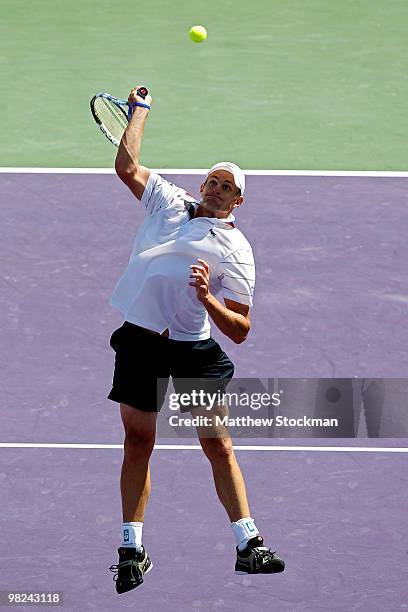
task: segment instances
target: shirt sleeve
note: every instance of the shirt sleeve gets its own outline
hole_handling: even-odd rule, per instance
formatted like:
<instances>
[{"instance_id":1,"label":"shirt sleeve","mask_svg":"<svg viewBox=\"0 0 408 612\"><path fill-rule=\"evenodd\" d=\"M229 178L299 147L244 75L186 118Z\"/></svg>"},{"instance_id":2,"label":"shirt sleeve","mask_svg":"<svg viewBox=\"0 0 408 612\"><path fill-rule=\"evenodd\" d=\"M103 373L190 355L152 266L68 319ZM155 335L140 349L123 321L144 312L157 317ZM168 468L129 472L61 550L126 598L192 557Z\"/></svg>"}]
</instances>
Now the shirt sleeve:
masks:
<instances>
[{"instance_id":1,"label":"shirt sleeve","mask_svg":"<svg viewBox=\"0 0 408 612\"><path fill-rule=\"evenodd\" d=\"M218 265L217 274L219 280L221 284L223 297L252 307L255 282L255 264L252 251L248 244L248 248L243 248L233 252L224 258Z\"/></svg>"},{"instance_id":2,"label":"shirt sleeve","mask_svg":"<svg viewBox=\"0 0 408 612\"><path fill-rule=\"evenodd\" d=\"M161 176L152 171L151 172L142 197L141 202L145 207L148 215L151 215L157 211L171 206L178 195L184 193L184 190L176 186L165 179Z\"/></svg>"}]
</instances>

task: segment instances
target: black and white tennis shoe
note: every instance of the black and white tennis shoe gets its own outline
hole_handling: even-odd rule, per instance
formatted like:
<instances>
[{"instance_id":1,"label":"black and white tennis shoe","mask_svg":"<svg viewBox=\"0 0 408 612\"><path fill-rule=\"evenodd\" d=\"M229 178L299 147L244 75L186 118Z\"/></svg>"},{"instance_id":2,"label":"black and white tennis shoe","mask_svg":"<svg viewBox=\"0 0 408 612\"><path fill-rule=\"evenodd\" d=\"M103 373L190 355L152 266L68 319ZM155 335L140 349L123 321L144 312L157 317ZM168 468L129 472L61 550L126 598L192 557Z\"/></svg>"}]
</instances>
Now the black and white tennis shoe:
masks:
<instances>
[{"instance_id":1,"label":"black and white tennis shoe","mask_svg":"<svg viewBox=\"0 0 408 612\"><path fill-rule=\"evenodd\" d=\"M285 568L285 562L269 549L263 546L263 538L260 536L256 536L248 541L246 548L241 551L237 549L237 560L235 566L235 574L266 574L283 572Z\"/></svg>"},{"instance_id":2,"label":"black and white tennis shoe","mask_svg":"<svg viewBox=\"0 0 408 612\"><path fill-rule=\"evenodd\" d=\"M120 594L131 590L143 583L143 576L154 567L146 552L143 545L141 551L137 551L134 547L121 547L118 549L119 557L119 563L110 567L110 571L114 572L113 580L115 581L117 594Z\"/></svg>"}]
</instances>

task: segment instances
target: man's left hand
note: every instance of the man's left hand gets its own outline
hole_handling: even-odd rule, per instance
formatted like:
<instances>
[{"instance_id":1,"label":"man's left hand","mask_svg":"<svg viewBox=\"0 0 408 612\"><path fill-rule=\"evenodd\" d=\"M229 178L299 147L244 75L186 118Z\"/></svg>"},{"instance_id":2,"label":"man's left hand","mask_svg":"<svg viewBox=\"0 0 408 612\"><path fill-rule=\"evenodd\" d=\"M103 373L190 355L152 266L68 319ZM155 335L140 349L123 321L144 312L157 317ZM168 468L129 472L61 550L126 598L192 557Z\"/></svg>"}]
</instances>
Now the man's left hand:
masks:
<instances>
[{"instance_id":1,"label":"man's left hand","mask_svg":"<svg viewBox=\"0 0 408 612\"><path fill-rule=\"evenodd\" d=\"M198 300L203 303L207 301L210 295L209 288L209 266L206 261L201 259L197 259L198 264L194 264L190 266L192 273L190 274L190 278L195 279L188 285L195 287Z\"/></svg>"}]
</instances>

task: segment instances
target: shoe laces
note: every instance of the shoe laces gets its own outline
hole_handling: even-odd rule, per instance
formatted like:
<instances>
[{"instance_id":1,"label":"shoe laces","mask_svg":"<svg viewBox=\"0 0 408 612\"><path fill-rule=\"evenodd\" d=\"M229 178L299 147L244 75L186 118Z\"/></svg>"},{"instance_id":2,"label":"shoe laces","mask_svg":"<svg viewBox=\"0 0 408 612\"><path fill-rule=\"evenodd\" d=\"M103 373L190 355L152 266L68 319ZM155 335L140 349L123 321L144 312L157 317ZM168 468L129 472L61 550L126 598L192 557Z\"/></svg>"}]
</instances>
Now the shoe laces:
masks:
<instances>
[{"instance_id":1,"label":"shoe laces","mask_svg":"<svg viewBox=\"0 0 408 612\"><path fill-rule=\"evenodd\" d=\"M134 562L133 560L126 560L114 565L110 566L109 569L113 574L114 572L113 580L116 581L118 576L119 570L125 567L131 566L135 563Z\"/></svg>"},{"instance_id":2,"label":"shoe laces","mask_svg":"<svg viewBox=\"0 0 408 612\"><path fill-rule=\"evenodd\" d=\"M272 550L265 547L257 547L252 550L256 551L256 561L259 566L263 566L267 565L274 560L276 551L270 551Z\"/></svg>"}]
</instances>

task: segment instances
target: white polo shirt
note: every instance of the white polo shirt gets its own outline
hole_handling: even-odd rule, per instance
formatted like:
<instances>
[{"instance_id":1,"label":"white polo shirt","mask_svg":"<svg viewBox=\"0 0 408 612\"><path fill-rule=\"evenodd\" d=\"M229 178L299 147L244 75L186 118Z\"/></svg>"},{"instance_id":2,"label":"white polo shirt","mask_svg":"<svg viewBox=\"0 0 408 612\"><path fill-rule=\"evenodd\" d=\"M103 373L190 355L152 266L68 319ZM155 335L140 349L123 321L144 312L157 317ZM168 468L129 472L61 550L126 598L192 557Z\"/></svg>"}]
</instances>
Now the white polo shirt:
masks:
<instances>
[{"instance_id":1,"label":"white polo shirt","mask_svg":"<svg viewBox=\"0 0 408 612\"><path fill-rule=\"evenodd\" d=\"M128 266L117 284L110 301L111 305L119 310L127 321L160 333L169 328L169 338L185 341L203 340L210 337L210 325L207 311L197 298L195 287L189 286L191 270L190 266L197 263L197 258L203 259L209 264L210 290L212 294L251 306L255 281L255 267L251 246L241 232L230 224L235 220L232 215L225 219L192 216L198 204L186 191L172 184L156 173L151 172L141 201L147 212L147 216L137 232Z\"/></svg>"}]
</instances>

